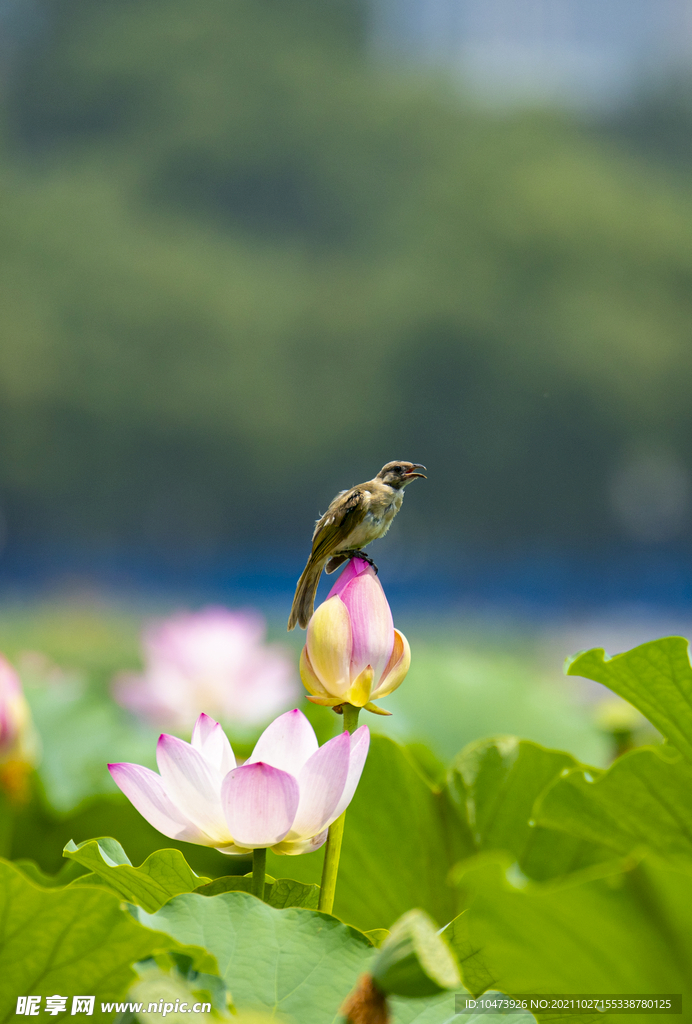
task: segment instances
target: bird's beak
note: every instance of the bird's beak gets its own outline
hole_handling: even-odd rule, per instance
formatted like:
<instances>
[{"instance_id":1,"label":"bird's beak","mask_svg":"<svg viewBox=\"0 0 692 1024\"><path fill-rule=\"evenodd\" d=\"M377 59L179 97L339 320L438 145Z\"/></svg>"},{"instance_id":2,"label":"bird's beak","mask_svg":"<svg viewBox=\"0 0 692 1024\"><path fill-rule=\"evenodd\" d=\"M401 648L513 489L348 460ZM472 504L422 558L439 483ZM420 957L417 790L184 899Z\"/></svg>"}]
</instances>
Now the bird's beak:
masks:
<instances>
[{"instance_id":1,"label":"bird's beak","mask_svg":"<svg viewBox=\"0 0 692 1024\"><path fill-rule=\"evenodd\" d=\"M408 471L404 475L407 480L409 480L417 477L420 478L427 479L424 473L413 472L414 469L421 469L425 470L427 468L421 464L412 464L412 469Z\"/></svg>"}]
</instances>

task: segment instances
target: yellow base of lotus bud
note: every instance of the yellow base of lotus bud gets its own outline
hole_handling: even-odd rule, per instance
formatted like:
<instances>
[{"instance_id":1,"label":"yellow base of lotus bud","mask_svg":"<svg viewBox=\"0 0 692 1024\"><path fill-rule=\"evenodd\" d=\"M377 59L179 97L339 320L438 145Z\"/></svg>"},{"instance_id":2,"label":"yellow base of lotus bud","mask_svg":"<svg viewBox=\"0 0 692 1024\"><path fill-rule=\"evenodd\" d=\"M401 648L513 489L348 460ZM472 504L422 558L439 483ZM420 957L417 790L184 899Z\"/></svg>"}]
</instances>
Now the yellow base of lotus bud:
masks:
<instances>
[{"instance_id":1,"label":"yellow base of lotus bud","mask_svg":"<svg viewBox=\"0 0 692 1024\"><path fill-rule=\"evenodd\" d=\"M33 770L33 766L22 760L10 760L0 765L0 789L5 795L10 804L18 807L28 803L31 796L30 777Z\"/></svg>"},{"instance_id":2,"label":"yellow base of lotus bud","mask_svg":"<svg viewBox=\"0 0 692 1024\"><path fill-rule=\"evenodd\" d=\"M304 649L301 659L301 677L304 685L309 692L308 700L317 705L335 708L345 704L350 704L355 707L364 709L375 714L388 716L392 713L380 708L370 701L373 685L373 668L368 665L358 676L343 694L338 696L330 695L320 682L313 670L306 653Z\"/></svg>"},{"instance_id":3,"label":"yellow base of lotus bud","mask_svg":"<svg viewBox=\"0 0 692 1024\"><path fill-rule=\"evenodd\" d=\"M322 706L337 708L341 707L345 703L353 703L342 698L325 698L313 695L308 695L307 699L313 703ZM379 707L372 702L368 702L362 706L362 709L381 716L391 716L392 713Z\"/></svg>"}]
</instances>

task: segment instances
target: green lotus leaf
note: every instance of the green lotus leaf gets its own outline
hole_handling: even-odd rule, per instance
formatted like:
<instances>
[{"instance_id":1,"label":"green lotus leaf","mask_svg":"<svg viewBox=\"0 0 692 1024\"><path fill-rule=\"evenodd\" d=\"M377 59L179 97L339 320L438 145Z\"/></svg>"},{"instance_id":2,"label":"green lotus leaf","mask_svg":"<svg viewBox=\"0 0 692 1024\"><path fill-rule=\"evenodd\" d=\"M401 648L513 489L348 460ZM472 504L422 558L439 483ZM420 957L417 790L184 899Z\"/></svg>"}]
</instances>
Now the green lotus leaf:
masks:
<instances>
[{"instance_id":1,"label":"green lotus leaf","mask_svg":"<svg viewBox=\"0 0 692 1024\"><path fill-rule=\"evenodd\" d=\"M77 845L70 841L64 849L64 856L76 861L94 872L100 884L121 896L125 900L151 912L158 910L172 896L191 891L211 880L199 876L190 868L181 852L175 849L166 849L155 851L138 868L132 865L120 844L112 838L101 838L87 841ZM75 885L92 884L83 877L76 880Z\"/></svg>"}]
</instances>

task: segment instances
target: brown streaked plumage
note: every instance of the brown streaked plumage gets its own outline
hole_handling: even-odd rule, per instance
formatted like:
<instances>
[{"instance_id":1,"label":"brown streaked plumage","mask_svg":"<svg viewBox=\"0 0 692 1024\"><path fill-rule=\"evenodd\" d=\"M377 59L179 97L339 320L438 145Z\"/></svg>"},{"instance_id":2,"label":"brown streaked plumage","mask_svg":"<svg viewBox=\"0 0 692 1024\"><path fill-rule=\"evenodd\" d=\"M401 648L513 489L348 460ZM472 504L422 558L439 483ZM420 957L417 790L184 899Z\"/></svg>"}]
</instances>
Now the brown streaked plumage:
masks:
<instances>
[{"instance_id":1,"label":"brown streaked plumage","mask_svg":"<svg viewBox=\"0 0 692 1024\"><path fill-rule=\"evenodd\" d=\"M313 612L315 595L323 567L329 574L374 540L384 535L402 504L405 486L416 478L425 478L425 474L414 471L426 468L419 464L401 461L393 461L385 465L374 479L340 492L333 500L325 513L317 522L312 539L312 550L305 568L298 582L288 623L289 632L298 624L305 629Z\"/></svg>"}]
</instances>

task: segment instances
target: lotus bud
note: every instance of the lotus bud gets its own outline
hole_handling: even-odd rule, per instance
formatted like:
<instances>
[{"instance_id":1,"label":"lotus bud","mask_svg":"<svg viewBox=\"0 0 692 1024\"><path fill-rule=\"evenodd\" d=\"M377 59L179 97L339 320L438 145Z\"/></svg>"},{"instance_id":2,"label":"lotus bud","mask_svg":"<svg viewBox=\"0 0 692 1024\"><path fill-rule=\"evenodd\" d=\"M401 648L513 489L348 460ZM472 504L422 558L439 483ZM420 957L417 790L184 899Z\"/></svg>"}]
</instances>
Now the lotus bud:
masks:
<instances>
[{"instance_id":1,"label":"lotus bud","mask_svg":"<svg viewBox=\"0 0 692 1024\"><path fill-rule=\"evenodd\" d=\"M393 925L374 962L371 973L377 987L387 995L397 995L417 998L435 995L447 990L459 989L462 983L456 959L445 939L438 931L432 919L422 910L415 909L406 913Z\"/></svg>"},{"instance_id":2,"label":"lotus bud","mask_svg":"<svg viewBox=\"0 0 692 1024\"><path fill-rule=\"evenodd\" d=\"M598 703L595 709L595 724L600 731L606 734L611 738L612 746L611 755L613 760L627 752L635 746L635 737L647 724L646 719L636 708L618 696L610 695Z\"/></svg>"},{"instance_id":3,"label":"lotus bud","mask_svg":"<svg viewBox=\"0 0 692 1024\"><path fill-rule=\"evenodd\" d=\"M360 1024L365 1021L389 1024L391 1019L387 996L401 996L412 998L422 998L461 988L462 982L456 957L430 917L423 910L415 909L403 915L393 926L375 958L369 973L361 976L356 987L344 1004L341 1011L348 1024Z\"/></svg>"},{"instance_id":4,"label":"lotus bud","mask_svg":"<svg viewBox=\"0 0 692 1024\"><path fill-rule=\"evenodd\" d=\"M374 570L365 560L353 558L332 588L326 601L317 608L308 624L307 637L300 659L301 677L313 703L334 707L347 703L380 714L390 714L371 702L391 693L400 685L409 669L411 657L408 641L393 625L392 614L382 587Z\"/></svg>"},{"instance_id":5,"label":"lotus bud","mask_svg":"<svg viewBox=\"0 0 692 1024\"><path fill-rule=\"evenodd\" d=\"M18 675L6 659L0 655L0 787L13 802L23 802L28 795L27 779L29 773L38 760L39 743L27 702L24 696Z\"/></svg>"}]
</instances>

